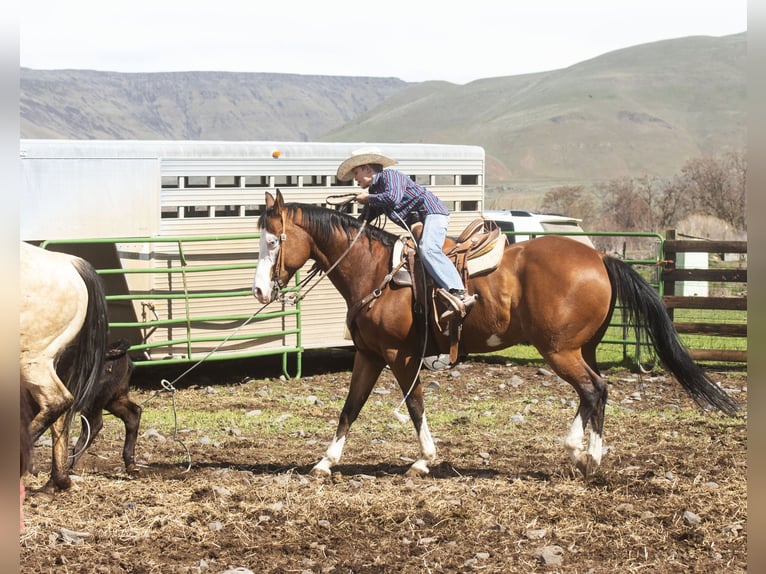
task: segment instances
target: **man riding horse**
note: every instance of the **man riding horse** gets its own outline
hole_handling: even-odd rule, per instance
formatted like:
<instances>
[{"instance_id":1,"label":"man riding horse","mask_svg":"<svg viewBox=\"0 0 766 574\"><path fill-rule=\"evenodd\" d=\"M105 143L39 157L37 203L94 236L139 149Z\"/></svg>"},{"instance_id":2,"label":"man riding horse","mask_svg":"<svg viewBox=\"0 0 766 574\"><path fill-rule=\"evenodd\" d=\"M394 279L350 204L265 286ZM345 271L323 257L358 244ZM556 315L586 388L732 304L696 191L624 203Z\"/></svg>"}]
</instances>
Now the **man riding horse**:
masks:
<instances>
[{"instance_id":1,"label":"man riding horse","mask_svg":"<svg viewBox=\"0 0 766 574\"><path fill-rule=\"evenodd\" d=\"M451 306L439 319L444 320L458 314L463 317L476 300L476 295L469 295L455 266L443 252L450 214L445 204L431 192L400 171L390 168L396 161L384 155L376 148L365 148L354 151L339 167L336 176L339 181L356 180L362 189L354 198L358 203L368 206L368 220L384 214L396 224L410 232L419 233L418 252L426 270L435 283L442 289L441 293Z\"/></svg>"}]
</instances>

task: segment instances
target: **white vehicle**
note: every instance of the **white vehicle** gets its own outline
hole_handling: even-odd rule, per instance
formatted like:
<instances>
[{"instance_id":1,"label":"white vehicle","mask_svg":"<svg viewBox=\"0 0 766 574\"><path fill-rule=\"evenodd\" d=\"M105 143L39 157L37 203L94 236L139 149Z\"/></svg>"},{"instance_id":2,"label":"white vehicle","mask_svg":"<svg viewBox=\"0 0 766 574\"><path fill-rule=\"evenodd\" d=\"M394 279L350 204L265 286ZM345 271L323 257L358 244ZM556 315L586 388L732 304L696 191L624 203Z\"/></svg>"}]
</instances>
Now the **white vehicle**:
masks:
<instances>
[{"instance_id":1,"label":"white vehicle","mask_svg":"<svg viewBox=\"0 0 766 574\"><path fill-rule=\"evenodd\" d=\"M543 214L526 210L483 210L484 218L495 223L504 232L515 232L507 235L509 243L523 242L546 232L554 232L558 234L565 234L572 233L571 238L593 247L592 243L580 225L580 219L554 214Z\"/></svg>"}]
</instances>

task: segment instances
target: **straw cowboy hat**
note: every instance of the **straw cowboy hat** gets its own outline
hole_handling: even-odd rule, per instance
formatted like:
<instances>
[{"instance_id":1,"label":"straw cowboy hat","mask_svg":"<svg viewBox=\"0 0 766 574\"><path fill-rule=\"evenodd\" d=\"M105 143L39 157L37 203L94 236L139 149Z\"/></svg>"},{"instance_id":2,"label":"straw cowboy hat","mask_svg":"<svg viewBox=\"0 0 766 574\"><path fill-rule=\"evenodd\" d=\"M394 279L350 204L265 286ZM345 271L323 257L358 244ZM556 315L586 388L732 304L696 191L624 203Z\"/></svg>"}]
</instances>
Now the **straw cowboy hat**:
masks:
<instances>
[{"instance_id":1,"label":"straw cowboy hat","mask_svg":"<svg viewBox=\"0 0 766 574\"><path fill-rule=\"evenodd\" d=\"M355 168L363 165L372 164L379 164L385 167L390 167L398 162L382 154L379 148L373 147L366 148L361 148L352 152L350 157L345 160L339 167L337 171L336 178L340 181L347 181L353 178L352 173Z\"/></svg>"}]
</instances>

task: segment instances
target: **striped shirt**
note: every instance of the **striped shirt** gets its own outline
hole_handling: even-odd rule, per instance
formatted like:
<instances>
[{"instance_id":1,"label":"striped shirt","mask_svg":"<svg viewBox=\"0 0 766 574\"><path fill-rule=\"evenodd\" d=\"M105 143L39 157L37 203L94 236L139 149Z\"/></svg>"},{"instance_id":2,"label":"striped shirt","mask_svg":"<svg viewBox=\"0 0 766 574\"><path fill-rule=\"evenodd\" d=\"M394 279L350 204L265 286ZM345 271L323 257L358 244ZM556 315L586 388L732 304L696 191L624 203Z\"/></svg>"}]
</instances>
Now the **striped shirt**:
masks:
<instances>
[{"instance_id":1,"label":"striped shirt","mask_svg":"<svg viewBox=\"0 0 766 574\"><path fill-rule=\"evenodd\" d=\"M368 190L370 211L373 218L384 213L395 223L404 228L404 221L409 227L417 222L424 222L426 215L433 214L449 215L449 211L443 202L426 188L413 181L410 177L394 169L385 169L376 174Z\"/></svg>"}]
</instances>

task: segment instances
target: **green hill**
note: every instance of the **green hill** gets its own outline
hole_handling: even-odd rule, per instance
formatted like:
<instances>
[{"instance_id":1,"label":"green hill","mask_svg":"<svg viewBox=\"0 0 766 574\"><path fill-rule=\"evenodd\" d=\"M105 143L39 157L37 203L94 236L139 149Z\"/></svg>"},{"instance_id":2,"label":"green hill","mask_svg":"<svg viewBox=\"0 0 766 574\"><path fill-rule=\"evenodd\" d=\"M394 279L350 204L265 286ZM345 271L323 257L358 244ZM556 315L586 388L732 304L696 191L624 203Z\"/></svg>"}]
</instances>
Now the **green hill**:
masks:
<instances>
[{"instance_id":1,"label":"green hill","mask_svg":"<svg viewBox=\"0 0 766 574\"><path fill-rule=\"evenodd\" d=\"M25 138L222 140L270 140L311 141L323 133L342 125L380 103L393 93L409 86L406 82L393 78L344 77L254 73L192 72L132 74L84 70L43 71L22 68L20 77L21 136Z\"/></svg>"},{"instance_id":2,"label":"green hill","mask_svg":"<svg viewBox=\"0 0 766 574\"><path fill-rule=\"evenodd\" d=\"M21 70L21 135L28 138L267 140L454 143L480 145L486 152L488 190L540 190L556 185L586 183L628 176L676 174L688 159L746 148L746 33L722 37L688 37L625 48L561 69L526 75L481 79L462 86L444 82L407 83L399 79L207 72L128 74L75 70L55 71Z\"/></svg>"},{"instance_id":3,"label":"green hill","mask_svg":"<svg viewBox=\"0 0 766 574\"><path fill-rule=\"evenodd\" d=\"M459 143L482 145L488 154L487 175L489 182L525 182L530 183L590 181L635 175L669 175L677 172L688 158L744 148L746 140L746 38L745 33L721 38L699 37L676 39L623 49L559 70L520 76L483 79L463 86L435 83L412 86L391 96L379 106L326 135L323 140Z\"/></svg>"}]
</instances>

